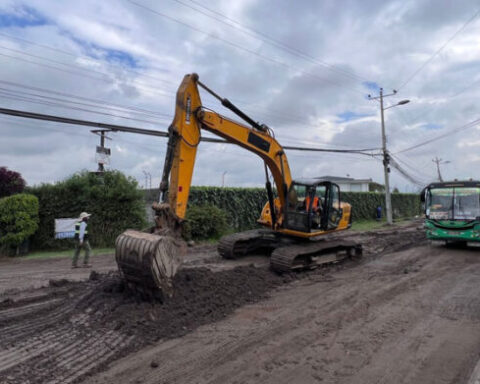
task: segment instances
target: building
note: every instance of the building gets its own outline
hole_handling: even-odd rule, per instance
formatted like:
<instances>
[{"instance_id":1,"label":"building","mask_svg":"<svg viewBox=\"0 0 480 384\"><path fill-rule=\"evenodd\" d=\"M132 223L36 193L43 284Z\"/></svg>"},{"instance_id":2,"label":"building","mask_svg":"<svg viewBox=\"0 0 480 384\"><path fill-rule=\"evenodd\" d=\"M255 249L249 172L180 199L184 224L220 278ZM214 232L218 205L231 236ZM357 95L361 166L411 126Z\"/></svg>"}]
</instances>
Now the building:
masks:
<instances>
[{"instance_id":1,"label":"building","mask_svg":"<svg viewBox=\"0 0 480 384\"><path fill-rule=\"evenodd\" d=\"M341 191L346 192L369 192L369 185L372 181L372 179L356 179L347 177L325 176L316 178L319 179L330 181L339 185Z\"/></svg>"}]
</instances>

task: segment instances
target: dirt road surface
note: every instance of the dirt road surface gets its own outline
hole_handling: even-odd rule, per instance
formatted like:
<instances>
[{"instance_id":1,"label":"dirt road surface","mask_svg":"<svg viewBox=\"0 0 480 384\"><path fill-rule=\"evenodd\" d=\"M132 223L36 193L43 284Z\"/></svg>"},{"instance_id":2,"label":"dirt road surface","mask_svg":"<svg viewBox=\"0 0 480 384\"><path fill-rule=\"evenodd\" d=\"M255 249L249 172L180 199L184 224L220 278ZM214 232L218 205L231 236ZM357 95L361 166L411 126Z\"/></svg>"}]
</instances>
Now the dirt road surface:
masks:
<instances>
[{"instance_id":1,"label":"dirt road surface","mask_svg":"<svg viewBox=\"0 0 480 384\"><path fill-rule=\"evenodd\" d=\"M364 265L311 279L302 280L278 289L270 299L238 309L234 315L223 321L207 325L184 337L157 344L119 361L90 382L100 384L121 382L143 383L400 383L466 383L479 357L480 349L480 254L469 250L458 250L419 247L375 259ZM159 368L150 368L151 361L158 362Z\"/></svg>"},{"instance_id":2,"label":"dirt road surface","mask_svg":"<svg viewBox=\"0 0 480 384\"><path fill-rule=\"evenodd\" d=\"M480 343L480 252L471 249L426 247L422 233L414 225L401 229L347 235L365 243L365 259L292 276L279 276L269 271L264 257L251 258L248 266L221 262L211 247L200 247L190 253L200 255L188 261L186 269L178 275L176 295L171 301L159 304L141 302L129 296L115 274L104 275L92 274L90 280L74 282L54 280L46 288L35 288L42 284L40 279L30 288L20 281L21 289L11 290L22 267L0 264L0 359L0 383L221 383L468 383L479 359ZM24 276L36 275L33 264L24 263ZM18 269L9 279L9 267ZM108 271L108 263L100 267Z\"/></svg>"}]
</instances>

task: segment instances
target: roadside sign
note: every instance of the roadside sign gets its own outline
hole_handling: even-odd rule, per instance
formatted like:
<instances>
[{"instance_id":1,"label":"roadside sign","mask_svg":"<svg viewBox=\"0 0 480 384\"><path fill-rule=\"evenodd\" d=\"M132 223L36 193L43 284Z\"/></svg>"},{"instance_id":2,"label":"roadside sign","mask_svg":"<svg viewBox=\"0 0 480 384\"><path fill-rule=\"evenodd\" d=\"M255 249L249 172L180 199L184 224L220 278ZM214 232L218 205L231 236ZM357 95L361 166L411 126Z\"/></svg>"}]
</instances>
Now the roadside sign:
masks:
<instances>
[{"instance_id":1,"label":"roadside sign","mask_svg":"<svg viewBox=\"0 0 480 384\"><path fill-rule=\"evenodd\" d=\"M62 218L60 219L55 219L55 239L59 239L74 238L75 234L75 225L78 220L78 218Z\"/></svg>"}]
</instances>

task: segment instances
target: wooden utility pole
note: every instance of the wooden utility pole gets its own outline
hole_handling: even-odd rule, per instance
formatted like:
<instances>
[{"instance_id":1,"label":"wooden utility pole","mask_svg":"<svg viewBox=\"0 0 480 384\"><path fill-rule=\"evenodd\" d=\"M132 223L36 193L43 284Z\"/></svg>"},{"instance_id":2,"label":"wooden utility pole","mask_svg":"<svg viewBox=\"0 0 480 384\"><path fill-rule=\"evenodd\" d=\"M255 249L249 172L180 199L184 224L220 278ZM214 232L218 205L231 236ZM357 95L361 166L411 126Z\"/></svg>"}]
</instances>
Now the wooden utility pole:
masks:
<instances>
[{"instance_id":1,"label":"wooden utility pole","mask_svg":"<svg viewBox=\"0 0 480 384\"><path fill-rule=\"evenodd\" d=\"M451 162L449 161L443 161L441 158L435 157L436 158L431 160L435 163L437 168L438 178L440 182L443 182L443 180L440 169L440 164L447 164Z\"/></svg>"},{"instance_id":2,"label":"wooden utility pole","mask_svg":"<svg viewBox=\"0 0 480 384\"><path fill-rule=\"evenodd\" d=\"M96 172L103 173L104 171L104 165L109 163L109 157L111 154L110 148L105 147L105 139L112 140L104 134L107 132L109 132L112 130L104 129L97 130L91 130L91 132L99 136L100 136L100 146L96 146L96 159L98 163L98 171Z\"/></svg>"}]
</instances>

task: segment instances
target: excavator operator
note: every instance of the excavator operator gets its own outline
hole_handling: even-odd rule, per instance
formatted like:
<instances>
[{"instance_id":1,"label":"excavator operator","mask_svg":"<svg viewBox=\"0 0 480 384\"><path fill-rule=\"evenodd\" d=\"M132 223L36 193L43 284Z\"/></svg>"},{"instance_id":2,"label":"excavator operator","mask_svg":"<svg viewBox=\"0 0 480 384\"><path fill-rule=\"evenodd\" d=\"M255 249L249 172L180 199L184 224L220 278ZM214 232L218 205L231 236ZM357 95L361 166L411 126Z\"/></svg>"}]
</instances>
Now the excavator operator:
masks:
<instances>
[{"instance_id":1,"label":"excavator operator","mask_svg":"<svg viewBox=\"0 0 480 384\"><path fill-rule=\"evenodd\" d=\"M311 203L311 197L309 196L308 195L305 199L305 207L307 211L310 206L310 202L312 205L311 206L311 212L317 213L321 208L320 204L320 200L318 196L314 196L313 198L313 202Z\"/></svg>"},{"instance_id":2,"label":"excavator operator","mask_svg":"<svg viewBox=\"0 0 480 384\"><path fill-rule=\"evenodd\" d=\"M315 188L308 190L304 202L305 211L310 213L313 216L312 221L313 227L319 228L321 227L322 207L323 201L320 197L315 194Z\"/></svg>"}]
</instances>

